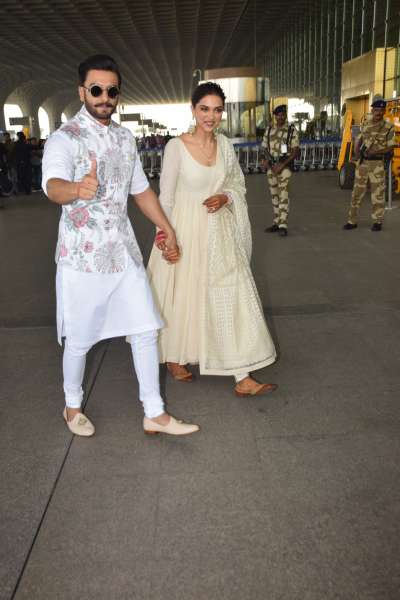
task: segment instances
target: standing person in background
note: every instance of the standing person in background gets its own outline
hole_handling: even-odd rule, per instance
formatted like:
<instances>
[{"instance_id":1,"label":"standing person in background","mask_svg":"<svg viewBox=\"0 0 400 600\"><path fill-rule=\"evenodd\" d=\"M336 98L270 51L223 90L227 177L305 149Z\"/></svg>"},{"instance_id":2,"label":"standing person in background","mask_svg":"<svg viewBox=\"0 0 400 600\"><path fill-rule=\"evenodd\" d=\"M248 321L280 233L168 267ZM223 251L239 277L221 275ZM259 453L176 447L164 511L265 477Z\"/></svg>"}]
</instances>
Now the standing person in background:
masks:
<instances>
[{"instance_id":1,"label":"standing person in background","mask_svg":"<svg viewBox=\"0 0 400 600\"><path fill-rule=\"evenodd\" d=\"M7 131L4 135L4 144L6 153L9 179L10 179L12 183L12 193L17 195L18 189L18 182L16 169L15 158L15 142L12 141L11 136Z\"/></svg>"},{"instance_id":2,"label":"standing person in background","mask_svg":"<svg viewBox=\"0 0 400 600\"><path fill-rule=\"evenodd\" d=\"M31 149L27 143L26 138L23 132L17 132L17 141L15 144L15 163L17 174L18 186L18 190L27 194L31 194L32 178Z\"/></svg>"},{"instance_id":3,"label":"standing person in background","mask_svg":"<svg viewBox=\"0 0 400 600\"><path fill-rule=\"evenodd\" d=\"M368 181L370 181L372 210L372 223L371 230L375 232L381 231L385 212L385 190L386 186L385 161L386 157L390 160L395 143L395 133L393 125L384 119L386 104L385 100L380 96L375 96L372 103L372 117L364 122L361 127L360 134L356 141L355 148L355 160L358 161L355 173L355 178L350 207L347 223L342 228L346 230L351 230L357 228L358 212L362 201L366 193Z\"/></svg>"},{"instance_id":4,"label":"standing person in background","mask_svg":"<svg viewBox=\"0 0 400 600\"><path fill-rule=\"evenodd\" d=\"M41 189L42 169L42 163L43 149L41 146L41 140L36 140L38 138L34 137L30 139L31 158L32 170L32 185L33 191L38 191Z\"/></svg>"},{"instance_id":5,"label":"standing person in background","mask_svg":"<svg viewBox=\"0 0 400 600\"><path fill-rule=\"evenodd\" d=\"M9 185L8 174L7 156L5 148L5 144L0 143L0 208L4 208L4 203L3 196L4 192L8 192L7 187Z\"/></svg>"},{"instance_id":6,"label":"standing person in background","mask_svg":"<svg viewBox=\"0 0 400 600\"><path fill-rule=\"evenodd\" d=\"M15 148L15 144L14 143L11 139L11 137L10 133L6 132L4 134L4 147L7 159L8 168L10 169L10 168L14 161Z\"/></svg>"},{"instance_id":7,"label":"standing person in background","mask_svg":"<svg viewBox=\"0 0 400 600\"><path fill-rule=\"evenodd\" d=\"M289 196L288 189L291 176L291 164L298 154L299 148L299 138L298 133L294 125L289 125L287 118L287 105L279 105L274 109L273 113L275 117L275 125L270 125L265 132L262 143L262 164L268 169L267 176L272 202L274 216L273 225L265 229L265 232L278 232L280 236L285 237L288 233Z\"/></svg>"},{"instance_id":8,"label":"standing person in background","mask_svg":"<svg viewBox=\"0 0 400 600\"><path fill-rule=\"evenodd\" d=\"M140 210L157 226L166 232L165 245L170 262L180 259L175 234L143 172L133 136L129 130L115 123L111 118L117 107L122 78L117 65L110 56L96 55L88 58L79 65L79 95L83 105L79 112L51 135L45 146L43 161L43 188L50 200L62 206L56 255L57 325L59 343L65 338L63 362L64 388L66 405L63 416L70 431L76 435L92 436L95 427L82 412L83 391L82 386L87 351L100 340L130 335L133 360L139 384L139 397L144 407L143 429L148 434L162 433L174 435L190 434L198 430L198 426L184 423L166 413L159 387L159 364L157 348L157 331L163 324L155 308L139 248L127 212L128 194L133 195Z\"/></svg>"}]
</instances>

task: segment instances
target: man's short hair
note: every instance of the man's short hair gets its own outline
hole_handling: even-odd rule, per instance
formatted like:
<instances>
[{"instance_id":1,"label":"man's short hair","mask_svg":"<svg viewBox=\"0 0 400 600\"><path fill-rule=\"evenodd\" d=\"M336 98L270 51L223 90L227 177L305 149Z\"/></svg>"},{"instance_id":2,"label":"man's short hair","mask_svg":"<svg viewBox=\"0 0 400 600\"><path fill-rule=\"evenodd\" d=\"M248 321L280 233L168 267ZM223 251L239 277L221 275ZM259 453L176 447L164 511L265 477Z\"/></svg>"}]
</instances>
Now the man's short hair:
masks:
<instances>
[{"instance_id":1,"label":"man's short hair","mask_svg":"<svg viewBox=\"0 0 400 600\"><path fill-rule=\"evenodd\" d=\"M80 85L83 86L86 80L87 75L90 70L99 70L110 71L116 73L118 77L118 82L119 88L121 85L121 75L117 64L113 58L107 55L99 54L88 57L85 61L81 62L78 68L79 80Z\"/></svg>"},{"instance_id":2,"label":"man's short hair","mask_svg":"<svg viewBox=\"0 0 400 600\"><path fill-rule=\"evenodd\" d=\"M273 111L273 114L276 115L282 113L287 113L287 106L283 104L282 105L278 105Z\"/></svg>"}]
</instances>

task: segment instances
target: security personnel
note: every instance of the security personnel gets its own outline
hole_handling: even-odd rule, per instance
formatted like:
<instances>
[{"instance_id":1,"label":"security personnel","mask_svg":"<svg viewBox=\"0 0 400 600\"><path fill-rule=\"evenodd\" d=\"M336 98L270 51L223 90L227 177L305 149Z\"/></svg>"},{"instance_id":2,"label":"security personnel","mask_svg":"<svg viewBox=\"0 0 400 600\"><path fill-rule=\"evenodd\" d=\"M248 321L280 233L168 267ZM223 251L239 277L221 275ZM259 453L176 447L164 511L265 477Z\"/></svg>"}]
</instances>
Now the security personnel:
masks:
<instances>
[{"instance_id":1,"label":"security personnel","mask_svg":"<svg viewBox=\"0 0 400 600\"><path fill-rule=\"evenodd\" d=\"M264 135L262 143L262 164L268 169L267 174L267 178L270 190L274 214L274 218L273 225L265 229L265 232L278 232L281 237L287 236L287 222L289 210L289 201L288 188L291 172L290 166L298 154L299 148L299 138L298 133L294 125L289 125L287 119L287 105L279 105L274 109L273 113L275 117L275 125L269 126Z\"/></svg>"},{"instance_id":2,"label":"security personnel","mask_svg":"<svg viewBox=\"0 0 400 600\"><path fill-rule=\"evenodd\" d=\"M372 117L363 124L355 145L355 158L358 162L356 167L354 184L348 217L348 221L343 228L348 231L357 228L357 219L359 207L367 189L368 180L370 181L372 210L372 231L381 231L385 210L385 187L386 183L385 170L385 160L390 160L395 142L395 132L392 124L384 120L384 115L386 107L386 101L380 96L375 96L372 103Z\"/></svg>"}]
</instances>

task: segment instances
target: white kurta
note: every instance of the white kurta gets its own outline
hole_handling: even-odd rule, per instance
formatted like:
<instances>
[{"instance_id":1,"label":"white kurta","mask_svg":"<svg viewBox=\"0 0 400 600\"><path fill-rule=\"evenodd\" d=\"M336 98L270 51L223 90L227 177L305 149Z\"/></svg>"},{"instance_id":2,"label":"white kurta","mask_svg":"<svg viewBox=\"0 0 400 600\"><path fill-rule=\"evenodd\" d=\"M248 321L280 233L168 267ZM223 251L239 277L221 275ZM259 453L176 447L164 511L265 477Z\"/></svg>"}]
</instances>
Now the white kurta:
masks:
<instances>
[{"instance_id":1,"label":"white kurta","mask_svg":"<svg viewBox=\"0 0 400 600\"><path fill-rule=\"evenodd\" d=\"M203 166L193 158L181 139L171 140L166 147L160 184L160 200L176 231L183 255L177 264L170 265L163 261L159 249L153 248L148 267L149 278L158 308L165 322L165 328L159 333L160 362L199 363L201 374L233 375L258 369L274 362L276 355L274 345L266 325L261 305L249 264L251 249L251 233L248 219L243 178L231 143L223 136L218 136L217 164L212 167ZM203 203L210 195L226 191L231 195L233 203L214 213L208 213Z\"/></svg>"},{"instance_id":2,"label":"white kurta","mask_svg":"<svg viewBox=\"0 0 400 600\"><path fill-rule=\"evenodd\" d=\"M123 336L161 328L162 323L154 304L139 248L127 214L127 204L128 194L138 194L146 190L149 184L143 172L132 134L112 121L109 126L100 125L83 107L78 113L51 136L45 146L43 161L43 189L47 194L47 181L52 178L60 178L69 181L80 181L90 170L91 160L96 159L99 187L95 198L89 202L79 199L62 207L56 256L57 268L57 320L58 340L66 336L71 344L81 347L88 347L102 339Z\"/></svg>"}]
</instances>

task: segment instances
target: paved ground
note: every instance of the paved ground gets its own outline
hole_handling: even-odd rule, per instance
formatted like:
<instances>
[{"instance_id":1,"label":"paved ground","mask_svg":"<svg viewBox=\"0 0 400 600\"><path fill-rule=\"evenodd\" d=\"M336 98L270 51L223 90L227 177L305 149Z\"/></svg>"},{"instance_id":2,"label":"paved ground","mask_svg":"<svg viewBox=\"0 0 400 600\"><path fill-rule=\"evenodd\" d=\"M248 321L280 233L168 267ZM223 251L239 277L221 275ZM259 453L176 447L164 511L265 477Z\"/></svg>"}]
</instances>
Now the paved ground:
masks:
<instances>
[{"instance_id":1,"label":"paved ground","mask_svg":"<svg viewBox=\"0 0 400 600\"><path fill-rule=\"evenodd\" d=\"M248 197L254 233L254 270L270 326L279 349L279 361L259 375L261 379L279 383L279 391L264 399L245 400L233 397L231 380L204 376L191 386L162 378L170 412L201 423L202 433L185 439L145 438L141 430L141 412L128 349L121 339L101 344L91 352L87 375L87 411L97 426L96 436L89 440L72 438L62 422L61 353L55 339L54 251L58 210L38 194L9 201L0 214L0 358L1 382L0 449L0 600L398 600L400 596L400 402L400 350L399 247L400 209L389 212L382 233L369 231L369 205L365 202L358 231L342 232L350 193L338 190L336 172L296 174L288 239L262 233L272 217L263 176L248 177ZM139 215L133 213L140 242L146 255L151 244L151 229Z\"/></svg>"}]
</instances>

